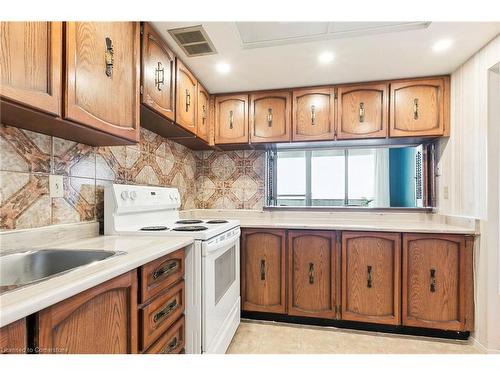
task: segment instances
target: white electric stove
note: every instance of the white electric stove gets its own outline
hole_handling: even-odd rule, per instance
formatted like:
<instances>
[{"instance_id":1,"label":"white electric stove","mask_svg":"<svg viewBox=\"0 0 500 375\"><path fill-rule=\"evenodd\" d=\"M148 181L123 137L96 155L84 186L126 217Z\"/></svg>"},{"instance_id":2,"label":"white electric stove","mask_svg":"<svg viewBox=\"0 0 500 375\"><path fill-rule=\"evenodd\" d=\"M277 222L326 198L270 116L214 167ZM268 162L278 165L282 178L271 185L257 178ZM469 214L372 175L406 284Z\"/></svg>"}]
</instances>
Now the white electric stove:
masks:
<instances>
[{"instance_id":1,"label":"white electric stove","mask_svg":"<svg viewBox=\"0 0 500 375\"><path fill-rule=\"evenodd\" d=\"M225 353L240 322L240 286L239 241L240 233L239 220L209 220L179 219L180 197L178 189L170 188L113 184L105 188L104 230L106 235L136 235L193 237L195 245L187 249L185 282L186 288L186 353Z\"/></svg>"}]
</instances>

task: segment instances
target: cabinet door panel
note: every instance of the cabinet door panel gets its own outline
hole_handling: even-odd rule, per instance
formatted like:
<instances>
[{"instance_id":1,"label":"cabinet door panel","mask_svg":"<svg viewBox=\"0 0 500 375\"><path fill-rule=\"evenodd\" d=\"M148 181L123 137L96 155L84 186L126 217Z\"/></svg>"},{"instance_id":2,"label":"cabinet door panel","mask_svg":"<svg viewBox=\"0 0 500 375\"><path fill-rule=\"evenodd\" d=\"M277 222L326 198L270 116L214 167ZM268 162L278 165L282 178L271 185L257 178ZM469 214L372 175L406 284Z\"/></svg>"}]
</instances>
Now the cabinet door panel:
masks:
<instances>
[{"instance_id":1,"label":"cabinet door panel","mask_svg":"<svg viewBox=\"0 0 500 375\"><path fill-rule=\"evenodd\" d=\"M344 86L338 88L337 136L338 139L371 138L387 137L388 101L388 85L384 84L378 85L370 85Z\"/></svg>"},{"instance_id":2,"label":"cabinet door panel","mask_svg":"<svg viewBox=\"0 0 500 375\"><path fill-rule=\"evenodd\" d=\"M347 232L342 232L342 319L347 320L387 324L400 324L400 259L401 248L400 233Z\"/></svg>"},{"instance_id":3,"label":"cabinet door panel","mask_svg":"<svg viewBox=\"0 0 500 375\"><path fill-rule=\"evenodd\" d=\"M289 92L273 92L269 93L264 93L254 94L250 96L250 111L251 127L250 137L252 143L273 142L286 142L290 140L291 112L290 108L291 102L291 96Z\"/></svg>"},{"instance_id":4,"label":"cabinet door panel","mask_svg":"<svg viewBox=\"0 0 500 375\"><path fill-rule=\"evenodd\" d=\"M27 347L27 339L26 318L23 318L0 328L0 354L25 354Z\"/></svg>"},{"instance_id":5,"label":"cabinet door panel","mask_svg":"<svg viewBox=\"0 0 500 375\"><path fill-rule=\"evenodd\" d=\"M285 245L286 239L284 230L271 230L258 229L254 230L243 230L242 235L242 245L241 249L242 268L241 272L242 276L241 284L242 306L243 310L280 313L286 313L286 306L285 253L286 249Z\"/></svg>"},{"instance_id":6,"label":"cabinet door panel","mask_svg":"<svg viewBox=\"0 0 500 375\"><path fill-rule=\"evenodd\" d=\"M67 76L65 106L65 118L69 119L130 140L138 140L139 129L140 81L140 30L139 23L131 22L67 22L66 27L66 72Z\"/></svg>"},{"instance_id":7,"label":"cabinet door panel","mask_svg":"<svg viewBox=\"0 0 500 375\"><path fill-rule=\"evenodd\" d=\"M137 352L137 281L136 272L132 271L81 293L45 309L38 313L38 347L46 353L91 354L124 354Z\"/></svg>"},{"instance_id":8,"label":"cabinet door panel","mask_svg":"<svg viewBox=\"0 0 500 375\"><path fill-rule=\"evenodd\" d=\"M197 104L197 125L196 123L197 131L197 136L209 143L209 137L210 131L209 127L210 121L209 117L210 111L210 106L209 102L210 98L208 91L198 82L197 93L198 91Z\"/></svg>"},{"instance_id":9,"label":"cabinet door panel","mask_svg":"<svg viewBox=\"0 0 500 375\"><path fill-rule=\"evenodd\" d=\"M331 319L335 318L337 275L336 267L337 263L335 232L309 231L288 231L288 244L289 248L288 257L289 276L288 301L288 311L290 315L327 318Z\"/></svg>"},{"instance_id":10,"label":"cabinet door panel","mask_svg":"<svg viewBox=\"0 0 500 375\"><path fill-rule=\"evenodd\" d=\"M61 102L62 88L61 84L62 54L62 22L0 22L0 75L1 79L0 90L1 96L17 102L55 115L61 115Z\"/></svg>"},{"instance_id":11,"label":"cabinet door panel","mask_svg":"<svg viewBox=\"0 0 500 375\"><path fill-rule=\"evenodd\" d=\"M172 51L168 48L161 38L150 25L146 23L143 30L142 59L142 80L143 88L142 103L172 121L175 121L175 56Z\"/></svg>"},{"instance_id":12,"label":"cabinet door panel","mask_svg":"<svg viewBox=\"0 0 500 375\"><path fill-rule=\"evenodd\" d=\"M215 144L225 144L248 143L248 95L230 95L228 96L220 96L216 97L215 108Z\"/></svg>"},{"instance_id":13,"label":"cabinet door panel","mask_svg":"<svg viewBox=\"0 0 500 375\"><path fill-rule=\"evenodd\" d=\"M293 92L293 117L292 128L293 126L292 140L296 141L319 140L334 140L334 88L325 88L323 89L317 89L299 90Z\"/></svg>"},{"instance_id":14,"label":"cabinet door panel","mask_svg":"<svg viewBox=\"0 0 500 375\"><path fill-rule=\"evenodd\" d=\"M449 110L448 103L449 90L447 90L448 81L444 78L435 78L437 79L417 80L399 82L391 84L391 104L390 137L417 136L437 136L444 135Z\"/></svg>"},{"instance_id":15,"label":"cabinet door panel","mask_svg":"<svg viewBox=\"0 0 500 375\"><path fill-rule=\"evenodd\" d=\"M463 331L465 319L465 241L464 236L418 234L404 234L403 242L403 324L412 326Z\"/></svg>"},{"instance_id":16,"label":"cabinet door panel","mask_svg":"<svg viewBox=\"0 0 500 375\"><path fill-rule=\"evenodd\" d=\"M177 69L176 72L176 80L177 84L176 89L176 123L195 134L196 134L196 119L197 115L196 110L197 86L197 81L194 76L181 61L177 57L176 62Z\"/></svg>"}]
</instances>

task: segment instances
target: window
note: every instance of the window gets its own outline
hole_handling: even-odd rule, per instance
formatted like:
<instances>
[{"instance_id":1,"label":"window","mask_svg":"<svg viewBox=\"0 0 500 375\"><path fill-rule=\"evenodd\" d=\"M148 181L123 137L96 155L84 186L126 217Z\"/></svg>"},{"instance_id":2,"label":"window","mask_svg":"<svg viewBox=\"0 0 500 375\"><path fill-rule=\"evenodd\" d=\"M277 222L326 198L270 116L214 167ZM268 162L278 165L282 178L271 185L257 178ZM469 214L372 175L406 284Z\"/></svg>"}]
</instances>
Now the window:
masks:
<instances>
[{"instance_id":1,"label":"window","mask_svg":"<svg viewBox=\"0 0 500 375\"><path fill-rule=\"evenodd\" d=\"M272 206L321 206L386 207L423 207L432 200L422 199L422 190L428 194L432 192L426 185L429 181L424 174L431 168L422 168L422 155L426 145L388 148L387 147L364 149L355 148L351 149L273 150L268 151L267 205Z\"/></svg>"}]
</instances>

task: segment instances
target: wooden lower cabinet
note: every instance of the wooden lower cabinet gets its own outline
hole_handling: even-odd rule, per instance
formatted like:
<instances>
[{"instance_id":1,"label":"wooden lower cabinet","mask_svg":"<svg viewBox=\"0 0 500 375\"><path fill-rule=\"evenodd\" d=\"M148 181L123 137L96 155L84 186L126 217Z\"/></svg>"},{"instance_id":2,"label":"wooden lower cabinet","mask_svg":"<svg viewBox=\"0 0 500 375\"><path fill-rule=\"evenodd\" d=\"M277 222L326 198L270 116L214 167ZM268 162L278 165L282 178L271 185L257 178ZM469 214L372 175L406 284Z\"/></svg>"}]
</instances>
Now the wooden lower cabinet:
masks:
<instances>
[{"instance_id":1,"label":"wooden lower cabinet","mask_svg":"<svg viewBox=\"0 0 500 375\"><path fill-rule=\"evenodd\" d=\"M157 341L148 348L145 354L180 354L184 350L185 340L185 319L183 315L179 320L172 325Z\"/></svg>"},{"instance_id":2,"label":"wooden lower cabinet","mask_svg":"<svg viewBox=\"0 0 500 375\"><path fill-rule=\"evenodd\" d=\"M26 320L27 319L23 318L8 325L0 328L0 354L22 354L26 352L27 346L27 337Z\"/></svg>"},{"instance_id":3,"label":"wooden lower cabinet","mask_svg":"<svg viewBox=\"0 0 500 375\"><path fill-rule=\"evenodd\" d=\"M37 345L41 353L60 354L64 353L73 354L116 354L137 353L137 276L134 270L85 291L38 312Z\"/></svg>"},{"instance_id":4,"label":"wooden lower cabinet","mask_svg":"<svg viewBox=\"0 0 500 375\"><path fill-rule=\"evenodd\" d=\"M401 253L401 235L397 233L363 232L342 232L342 300L341 307L343 320L348 320L375 323L390 324L400 325L400 315L401 275L400 271Z\"/></svg>"},{"instance_id":5,"label":"wooden lower cabinet","mask_svg":"<svg viewBox=\"0 0 500 375\"><path fill-rule=\"evenodd\" d=\"M241 290L242 310L249 311L280 313L286 313L286 234L285 230L263 229L243 229L241 237Z\"/></svg>"},{"instance_id":6,"label":"wooden lower cabinet","mask_svg":"<svg viewBox=\"0 0 500 375\"><path fill-rule=\"evenodd\" d=\"M407 234L403 234L403 288L402 319L403 325L430 328L459 331L472 330L472 320L473 304L471 288L473 288L472 277L472 241L468 241L465 235Z\"/></svg>"},{"instance_id":7,"label":"wooden lower cabinet","mask_svg":"<svg viewBox=\"0 0 500 375\"><path fill-rule=\"evenodd\" d=\"M289 277L288 300L288 315L324 318L334 319L336 315L337 288L338 284L336 232L332 231L292 230L288 232L288 273Z\"/></svg>"}]
</instances>

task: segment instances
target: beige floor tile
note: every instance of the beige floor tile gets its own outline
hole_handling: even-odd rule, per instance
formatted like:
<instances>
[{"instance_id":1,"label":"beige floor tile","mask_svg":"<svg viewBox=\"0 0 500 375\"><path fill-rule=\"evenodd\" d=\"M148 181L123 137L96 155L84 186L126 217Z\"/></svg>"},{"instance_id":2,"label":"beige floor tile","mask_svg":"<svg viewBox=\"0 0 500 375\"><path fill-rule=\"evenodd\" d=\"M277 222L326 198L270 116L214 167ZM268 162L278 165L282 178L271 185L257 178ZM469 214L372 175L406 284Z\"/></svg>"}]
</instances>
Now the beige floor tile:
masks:
<instances>
[{"instance_id":1,"label":"beige floor tile","mask_svg":"<svg viewBox=\"0 0 500 375\"><path fill-rule=\"evenodd\" d=\"M364 332L322 327L303 326L263 322L250 322L246 321L241 323L227 352L229 354L477 354L481 353L468 342L397 335L392 334Z\"/></svg>"}]
</instances>

